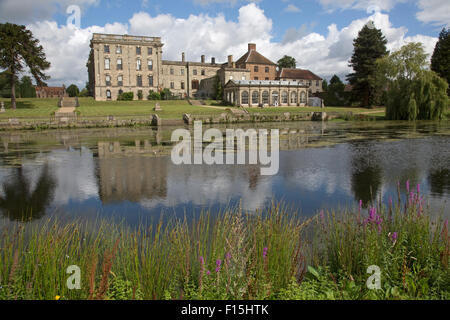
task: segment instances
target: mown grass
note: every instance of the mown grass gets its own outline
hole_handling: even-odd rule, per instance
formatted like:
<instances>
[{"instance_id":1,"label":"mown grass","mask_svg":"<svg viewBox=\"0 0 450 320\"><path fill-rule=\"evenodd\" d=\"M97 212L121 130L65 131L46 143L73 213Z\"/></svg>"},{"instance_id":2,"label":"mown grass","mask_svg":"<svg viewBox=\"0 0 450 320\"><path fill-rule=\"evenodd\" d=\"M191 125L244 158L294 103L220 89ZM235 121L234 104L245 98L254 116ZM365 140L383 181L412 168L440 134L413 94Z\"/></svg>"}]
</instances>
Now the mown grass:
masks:
<instances>
[{"instance_id":1,"label":"mown grass","mask_svg":"<svg viewBox=\"0 0 450 320\"><path fill-rule=\"evenodd\" d=\"M151 101L147 100L135 101L96 101L92 98L79 98L80 107L78 109L80 117L105 117L109 116L124 117L149 116L156 113L164 119L176 119L181 120L184 113L189 113L195 115L209 115L220 114L223 110L210 108L194 106L189 105L186 100L160 101ZM0 119L18 118L23 120L44 119L50 119L51 115L57 110L58 98L39 99L35 98L17 99L17 110L11 109L10 99L0 98L5 103L6 113L0 113ZM156 111L153 110L157 102L161 105L162 111Z\"/></svg>"},{"instance_id":2,"label":"mown grass","mask_svg":"<svg viewBox=\"0 0 450 320\"><path fill-rule=\"evenodd\" d=\"M366 212L362 208L340 212L321 212L317 217L304 221L283 206L274 205L263 212L243 213L238 207L217 214L201 213L193 221L177 220L153 224L148 228L132 229L124 225L105 222L90 223L78 221L62 224L52 219L40 225L19 224L0 230L0 299L143 299L450 299L450 273L449 268L450 246L447 222L440 218L432 219L419 192L411 192L405 201L397 200L386 207L380 203ZM69 290L66 284L68 277L66 270L72 264L81 269L81 289ZM367 287L368 267L376 265L381 270L381 288L373 291Z\"/></svg>"}]
</instances>

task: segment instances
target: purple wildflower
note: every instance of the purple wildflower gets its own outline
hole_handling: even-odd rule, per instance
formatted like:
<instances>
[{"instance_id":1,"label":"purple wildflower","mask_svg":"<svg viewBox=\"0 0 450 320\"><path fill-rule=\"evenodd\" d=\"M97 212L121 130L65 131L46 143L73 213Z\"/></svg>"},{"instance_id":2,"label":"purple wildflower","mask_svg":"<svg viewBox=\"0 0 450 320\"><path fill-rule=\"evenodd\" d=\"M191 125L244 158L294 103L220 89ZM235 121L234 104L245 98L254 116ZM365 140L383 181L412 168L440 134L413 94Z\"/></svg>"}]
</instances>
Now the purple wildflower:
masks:
<instances>
[{"instance_id":1,"label":"purple wildflower","mask_svg":"<svg viewBox=\"0 0 450 320\"><path fill-rule=\"evenodd\" d=\"M266 246L263 250L263 258L265 259L267 256L268 252L268 248Z\"/></svg>"},{"instance_id":2,"label":"purple wildflower","mask_svg":"<svg viewBox=\"0 0 450 320\"><path fill-rule=\"evenodd\" d=\"M420 194L420 184L417 184L417 194Z\"/></svg>"},{"instance_id":3,"label":"purple wildflower","mask_svg":"<svg viewBox=\"0 0 450 320\"><path fill-rule=\"evenodd\" d=\"M204 265L204 259L201 255L199 259L202 266Z\"/></svg>"},{"instance_id":4,"label":"purple wildflower","mask_svg":"<svg viewBox=\"0 0 450 320\"><path fill-rule=\"evenodd\" d=\"M398 233L397 232L393 232L391 235L391 238L394 243L398 238Z\"/></svg>"},{"instance_id":5,"label":"purple wildflower","mask_svg":"<svg viewBox=\"0 0 450 320\"><path fill-rule=\"evenodd\" d=\"M407 193L411 192L410 191L410 184L409 180L406 181L406 185Z\"/></svg>"},{"instance_id":6,"label":"purple wildflower","mask_svg":"<svg viewBox=\"0 0 450 320\"><path fill-rule=\"evenodd\" d=\"M219 272L221 268L221 264L222 262L219 258L216 262L216 270L214 271Z\"/></svg>"},{"instance_id":7,"label":"purple wildflower","mask_svg":"<svg viewBox=\"0 0 450 320\"><path fill-rule=\"evenodd\" d=\"M208 269L207 274L208 275L212 274L211 273Z\"/></svg>"},{"instance_id":8,"label":"purple wildflower","mask_svg":"<svg viewBox=\"0 0 450 320\"><path fill-rule=\"evenodd\" d=\"M363 203L363 202L361 199L359 202L359 211L361 211Z\"/></svg>"}]
</instances>

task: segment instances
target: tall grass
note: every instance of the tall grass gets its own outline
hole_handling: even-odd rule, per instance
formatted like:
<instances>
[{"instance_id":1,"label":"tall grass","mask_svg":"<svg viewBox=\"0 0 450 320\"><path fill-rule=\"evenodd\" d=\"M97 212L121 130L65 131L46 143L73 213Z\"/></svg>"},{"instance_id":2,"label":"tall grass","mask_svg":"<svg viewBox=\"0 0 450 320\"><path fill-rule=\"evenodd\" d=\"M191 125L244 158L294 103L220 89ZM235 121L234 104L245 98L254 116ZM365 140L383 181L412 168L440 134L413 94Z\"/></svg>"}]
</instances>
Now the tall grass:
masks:
<instances>
[{"instance_id":1,"label":"tall grass","mask_svg":"<svg viewBox=\"0 0 450 320\"><path fill-rule=\"evenodd\" d=\"M133 229L128 226L104 221L61 223L53 218L40 225L17 224L0 230L0 299L269 299L402 299L421 298L450 299L450 275L448 266L450 253L448 222L440 218L432 219L419 191L410 192L406 201L399 200L386 206L380 202L366 211L361 208L339 212L323 212L309 220L302 220L288 208L274 204L263 212L245 213L238 206L215 214L204 212L192 219L162 221ZM370 291L366 286L367 268L372 265L378 265L382 273L382 289ZM66 282L69 276L65 271L70 264L81 268L81 289L68 289Z\"/></svg>"}]
</instances>

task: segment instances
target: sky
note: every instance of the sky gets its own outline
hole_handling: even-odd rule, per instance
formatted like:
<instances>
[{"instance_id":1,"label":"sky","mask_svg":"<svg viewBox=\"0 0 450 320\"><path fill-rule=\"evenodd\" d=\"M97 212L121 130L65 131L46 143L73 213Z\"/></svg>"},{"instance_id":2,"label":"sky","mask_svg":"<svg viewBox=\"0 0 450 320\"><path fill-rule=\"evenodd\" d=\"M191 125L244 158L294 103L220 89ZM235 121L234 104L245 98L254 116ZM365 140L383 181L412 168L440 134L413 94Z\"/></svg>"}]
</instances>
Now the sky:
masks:
<instances>
[{"instance_id":1,"label":"sky","mask_svg":"<svg viewBox=\"0 0 450 320\"><path fill-rule=\"evenodd\" d=\"M93 33L127 34L162 37L163 45L163 60L181 60L181 52L185 52L188 61L200 61L201 55L206 55L208 61L213 56L220 62L225 62L228 55L233 55L237 59L245 53L249 42L256 43L258 51L275 62L285 54L296 58L298 68L308 69L327 80L336 74L345 80L345 75L351 72L348 62L352 54L352 42L362 27L371 20L383 33L388 41L388 49L392 51L409 42L422 42L427 53L431 55L442 27L450 27L450 0L442 0L252 0L111 0L0 0L0 21L26 25L43 46L51 67L46 73L52 77L47 84L57 86L75 84L83 88L88 78L86 64L90 50L89 45Z\"/></svg>"}]
</instances>

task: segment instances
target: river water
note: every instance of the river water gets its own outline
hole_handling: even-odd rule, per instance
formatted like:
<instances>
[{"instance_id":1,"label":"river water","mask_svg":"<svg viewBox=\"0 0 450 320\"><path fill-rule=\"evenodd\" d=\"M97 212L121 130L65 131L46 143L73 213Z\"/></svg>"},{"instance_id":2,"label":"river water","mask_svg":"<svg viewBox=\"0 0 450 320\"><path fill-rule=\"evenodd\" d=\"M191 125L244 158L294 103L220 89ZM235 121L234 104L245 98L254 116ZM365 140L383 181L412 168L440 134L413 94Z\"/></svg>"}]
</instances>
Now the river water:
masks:
<instances>
[{"instance_id":1,"label":"river water","mask_svg":"<svg viewBox=\"0 0 450 320\"><path fill-rule=\"evenodd\" d=\"M86 129L81 130L0 132L0 220L13 221L25 218L31 221L38 221L47 216L58 215L69 217L120 219L134 225L146 218L164 215L188 216L207 208L213 212L239 204L245 210L254 211L270 206L272 201L281 202L305 216L310 216L322 209L332 209L356 206L362 199L365 205L379 198L387 202L390 197L396 199L398 183L403 193L407 179L412 187L420 184L421 193L425 194L432 212L449 215L450 185L450 122L419 122L415 124L404 122L343 122L321 123L305 122L237 125L233 128L275 128L280 129L280 169L276 176L261 176L259 165L174 165L169 155L174 145L169 141L174 128L168 127L160 129L146 128ZM228 127L219 126L223 131Z\"/></svg>"}]
</instances>

